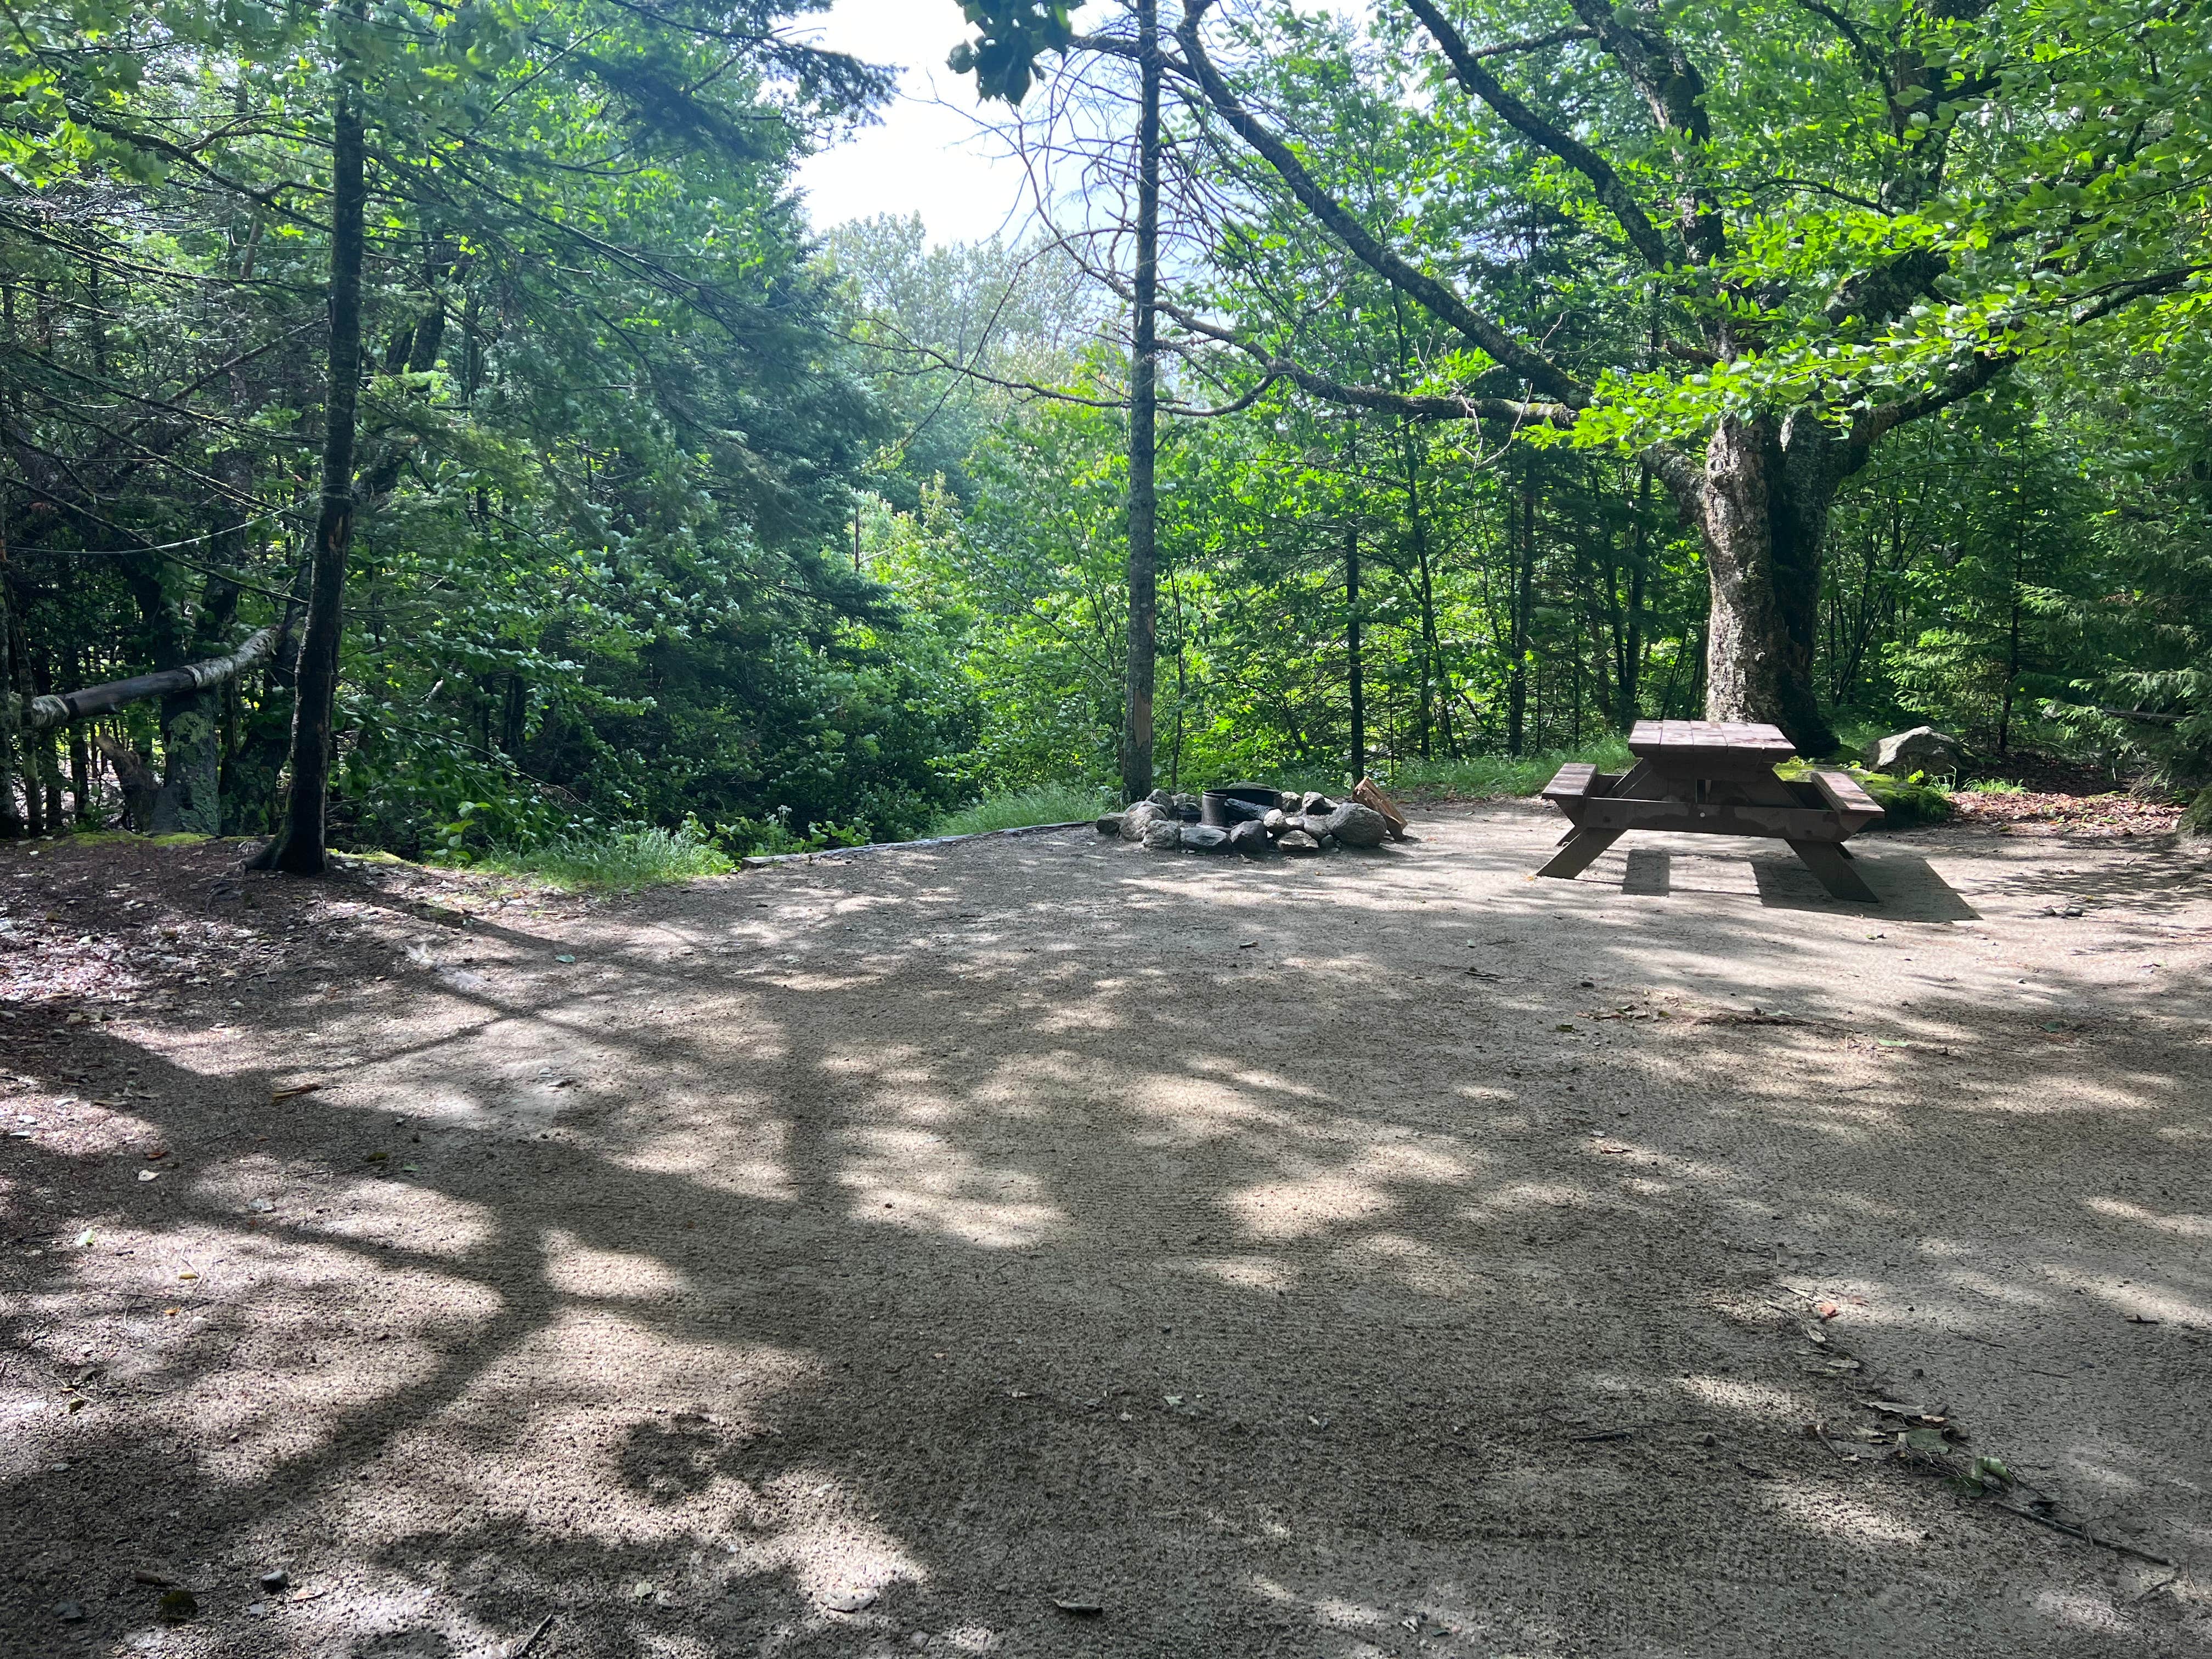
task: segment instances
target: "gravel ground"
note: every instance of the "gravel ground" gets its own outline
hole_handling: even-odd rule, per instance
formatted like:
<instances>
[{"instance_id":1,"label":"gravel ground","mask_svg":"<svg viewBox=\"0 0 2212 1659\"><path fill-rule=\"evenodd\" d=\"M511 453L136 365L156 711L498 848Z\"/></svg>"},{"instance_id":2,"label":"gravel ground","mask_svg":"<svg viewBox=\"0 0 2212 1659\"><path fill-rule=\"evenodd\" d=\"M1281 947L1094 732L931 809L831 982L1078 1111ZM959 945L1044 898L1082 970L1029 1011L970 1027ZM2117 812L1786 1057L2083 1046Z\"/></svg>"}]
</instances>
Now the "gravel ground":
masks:
<instances>
[{"instance_id":1,"label":"gravel ground","mask_svg":"<svg viewBox=\"0 0 2212 1659\"><path fill-rule=\"evenodd\" d=\"M316 884L236 874L234 848L0 848L0 1653L443 1658L678 1659L713 1655L2197 1655L2212 1651L2212 862L2164 837L1968 823L1859 842L1881 908L1835 904L1778 849L1642 837L1573 884L1528 881L1559 823L1518 804L1419 813L1407 846L1270 865L1158 855L1073 832L789 865L620 902L587 902L380 865Z\"/></svg>"}]
</instances>

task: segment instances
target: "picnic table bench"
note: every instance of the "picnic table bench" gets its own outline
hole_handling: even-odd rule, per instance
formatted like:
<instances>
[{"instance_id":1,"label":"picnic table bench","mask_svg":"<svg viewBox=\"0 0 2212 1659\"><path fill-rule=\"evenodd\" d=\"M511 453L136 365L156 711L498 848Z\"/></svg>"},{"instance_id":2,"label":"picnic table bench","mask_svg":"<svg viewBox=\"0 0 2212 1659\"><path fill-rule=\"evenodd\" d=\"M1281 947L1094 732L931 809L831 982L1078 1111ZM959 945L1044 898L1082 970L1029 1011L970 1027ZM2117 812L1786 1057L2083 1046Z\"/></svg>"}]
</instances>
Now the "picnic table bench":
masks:
<instances>
[{"instance_id":1,"label":"picnic table bench","mask_svg":"<svg viewBox=\"0 0 2212 1659\"><path fill-rule=\"evenodd\" d=\"M1847 772L1816 770L1803 781L1783 780L1774 768L1796 756L1793 744L1774 726L1744 722L1638 721L1627 743L1637 763L1626 774L1607 774L1583 763L1564 766L1542 793L1575 826L1539 875L1572 879L1626 832L1635 830L1759 836L1783 840L1834 897L1865 902L1879 901L1852 865L1845 841L1883 817L1883 811Z\"/></svg>"}]
</instances>

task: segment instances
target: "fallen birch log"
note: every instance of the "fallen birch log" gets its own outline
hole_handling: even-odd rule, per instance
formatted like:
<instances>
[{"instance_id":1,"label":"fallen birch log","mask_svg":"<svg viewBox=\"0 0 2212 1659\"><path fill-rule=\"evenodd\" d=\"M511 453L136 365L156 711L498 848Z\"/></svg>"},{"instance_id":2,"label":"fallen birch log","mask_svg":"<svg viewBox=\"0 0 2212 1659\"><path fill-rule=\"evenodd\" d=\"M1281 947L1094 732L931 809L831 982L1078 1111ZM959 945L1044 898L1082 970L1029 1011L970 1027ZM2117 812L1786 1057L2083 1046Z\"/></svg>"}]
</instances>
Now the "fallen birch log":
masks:
<instances>
[{"instance_id":1,"label":"fallen birch log","mask_svg":"<svg viewBox=\"0 0 2212 1659\"><path fill-rule=\"evenodd\" d=\"M206 690L228 682L258 665L272 653L283 629L275 624L258 630L226 656L64 694L34 696L25 707L23 726L33 731L59 726L146 698Z\"/></svg>"}]
</instances>

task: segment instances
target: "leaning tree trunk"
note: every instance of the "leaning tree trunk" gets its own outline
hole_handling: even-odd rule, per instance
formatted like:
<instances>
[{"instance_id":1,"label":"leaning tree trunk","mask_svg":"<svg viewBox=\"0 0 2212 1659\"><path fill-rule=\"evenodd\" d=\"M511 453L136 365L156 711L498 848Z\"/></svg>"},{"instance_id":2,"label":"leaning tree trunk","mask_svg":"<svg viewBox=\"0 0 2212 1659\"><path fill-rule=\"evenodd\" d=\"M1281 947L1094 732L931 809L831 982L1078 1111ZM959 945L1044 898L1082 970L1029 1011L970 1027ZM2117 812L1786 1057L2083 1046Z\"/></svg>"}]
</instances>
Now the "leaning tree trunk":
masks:
<instances>
[{"instance_id":1,"label":"leaning tree trunk","mask_svg":"<svg viewBox=\"0 0 2212 1659\"><path fill-rule=\"evenodd\" d=\"M354 511L356 421L361 373L362 294L365 192L365 137L361 88L348 72L339 78L333 135L331 264L329 297L330 337L320 509L313 560L307 617L298 660L289 797L278 837L262 861L290 874L319 874L327 866L327 798L334 744L334 708L343 635L343 605Z\"/></svg>"},{"instance_id":2,"label":"leaning tree trunk","mask_svg":"<svg viewBox=\"0 0 2212 1659\"><path fill-rule=\"evenodd\" d=\"M1813 673L1822 554L1829 514L1842 471L1835 442L1810 415L1794 414L1780 422L1768 417L1723 420L1710 441L1696 519L1702 534L1711 588L1711 612L1707 640L1706 718L1718 720L1776 724L1808 756L1826 756L1837 746L1836 736L1819 705Z\"/></svg>"}]
</instances>

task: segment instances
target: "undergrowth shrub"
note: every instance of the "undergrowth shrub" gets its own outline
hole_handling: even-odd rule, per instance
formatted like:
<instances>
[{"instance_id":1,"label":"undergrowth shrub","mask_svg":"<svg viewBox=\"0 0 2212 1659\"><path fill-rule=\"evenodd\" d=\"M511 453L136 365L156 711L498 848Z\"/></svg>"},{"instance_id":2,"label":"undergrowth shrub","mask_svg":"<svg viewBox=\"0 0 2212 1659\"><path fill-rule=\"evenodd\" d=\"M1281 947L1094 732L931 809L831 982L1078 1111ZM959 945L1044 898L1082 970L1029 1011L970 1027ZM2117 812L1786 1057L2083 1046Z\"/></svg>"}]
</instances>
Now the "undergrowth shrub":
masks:
<instances>
[{"instance_id":1,"label":"undergrowth shrub","mask_svg":"<svg viewBox=\"0 0 2212 1659\"><path fill-rule=\"evenodd\" d=\"M937 817L927 833L933 836L972 834L1040 824L1080 822L1094 817L1111 805L1111 793L1098 787L1072 784L1047 784L994 796L969 806Z\"/></svg>"},{"instance_id":2,"label":"undergrowth shrub","mask_svg":"<svg viewBox=\"0 0 2212 1659\"><path fill-rule=\"evenodd\" d=\"M688 823L676 830L640 827L568 833L527 848L495 850L476 860L474 868L534 879L556 887L578 890L623 890L725 873L735 867L731 859L706 838L697 826Z\"/></svg>"}]
</instances>

